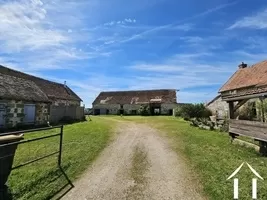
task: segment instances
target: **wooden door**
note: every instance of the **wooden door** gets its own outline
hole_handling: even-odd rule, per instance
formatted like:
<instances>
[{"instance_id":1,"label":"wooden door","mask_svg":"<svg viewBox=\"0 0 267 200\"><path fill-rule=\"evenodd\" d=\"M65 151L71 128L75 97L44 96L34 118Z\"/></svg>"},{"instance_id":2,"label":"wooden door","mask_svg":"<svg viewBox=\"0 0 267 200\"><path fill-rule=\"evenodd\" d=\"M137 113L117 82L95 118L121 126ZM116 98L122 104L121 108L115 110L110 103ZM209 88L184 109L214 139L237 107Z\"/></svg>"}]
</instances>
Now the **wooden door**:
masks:
<instances>
[{"instance_id":1,"label":"wooden door","mask_svg":"<svg viewBox=\"0 0 267 200\"><path fill-rule=\"evenodd\" d=\"M28 124L36 122L35 121L35 105L33 104L25 104L24 107L24 115L25 113L24 119L24 123Z\"/></svg>"}]
</instances>

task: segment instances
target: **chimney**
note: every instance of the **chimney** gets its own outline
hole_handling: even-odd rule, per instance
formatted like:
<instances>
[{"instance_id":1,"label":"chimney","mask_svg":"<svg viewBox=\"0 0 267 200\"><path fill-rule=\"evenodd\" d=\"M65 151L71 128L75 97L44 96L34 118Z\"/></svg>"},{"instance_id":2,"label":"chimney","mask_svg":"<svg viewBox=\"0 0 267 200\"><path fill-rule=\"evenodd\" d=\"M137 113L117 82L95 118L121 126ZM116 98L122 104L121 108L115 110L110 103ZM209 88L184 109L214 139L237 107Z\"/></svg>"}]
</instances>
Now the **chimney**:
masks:
<instances>
[{"instance_id":1,"label":"chimney","mask_svg":"<svg viewBox=\"0 0 267 200\"><path fill-rule=\"evenodd\" d=\"M66 81L64 81L64 87L66 87Z\"/></svg>"},{"instance_id":2,"label":"chimney","mask_svg":"<svg viewBox=\"0 0 267 200\"><path fill-rule=\"evenodd\" d=\"M239 66L238 64L239 69L246 68L247 67L247 63L246 65L243 61Z\"/></svg>"}]
</instances>

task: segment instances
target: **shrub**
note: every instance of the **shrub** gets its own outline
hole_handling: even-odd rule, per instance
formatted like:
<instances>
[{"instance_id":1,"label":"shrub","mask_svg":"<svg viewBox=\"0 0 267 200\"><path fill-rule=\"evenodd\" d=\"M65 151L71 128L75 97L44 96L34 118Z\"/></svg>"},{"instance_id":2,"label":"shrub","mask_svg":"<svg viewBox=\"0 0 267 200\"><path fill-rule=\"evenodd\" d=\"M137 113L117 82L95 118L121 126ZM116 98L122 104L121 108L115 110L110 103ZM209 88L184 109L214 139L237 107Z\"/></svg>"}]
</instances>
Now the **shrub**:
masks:
<instances>
[{"instance_id":1,"label":"shrub","mask_svg":"<svg viewBox=\"0 0 267 200\"><path fill-rule=\"evenodd\" d=\"M180 107L176 107L174 110L174 116L177 117L182 117L182 106L178 106Z\"/></svg>"},{"instance_id":2,"label":"shrub","mask_svg":"<svg viewBox=\"0 0 267 200\"><path fill-rule=\"evenodd\" d=\"M199 104L190 104L184 105L177 109L175 114L184 118L207 118L212 115L212 112L204 106L205 105L201 103Z\"/></svg>"},{"instance_id":3,"label":"shrub","mask_svg":"<svg viewBox=\"0 0 267 200\"><path fill-rule=\"evenodd\" d=\"M140 106L140 107L138 111L139 114L143 116L149 116L150 114L150 110L148 105L144 105Z\"/></svg>"},{"instance_id":4,"label":"shrub","mask_svg":"<svg viewBox=\"0 0 267 200\"><path fill-rule=\"evenodd\" d=\"M248 103L246 104L237 112L239 116L239 119L244 120L253 120L256 116L253 110L254 110L254 107L252 103Z\"/></svg>"}]
</instances>

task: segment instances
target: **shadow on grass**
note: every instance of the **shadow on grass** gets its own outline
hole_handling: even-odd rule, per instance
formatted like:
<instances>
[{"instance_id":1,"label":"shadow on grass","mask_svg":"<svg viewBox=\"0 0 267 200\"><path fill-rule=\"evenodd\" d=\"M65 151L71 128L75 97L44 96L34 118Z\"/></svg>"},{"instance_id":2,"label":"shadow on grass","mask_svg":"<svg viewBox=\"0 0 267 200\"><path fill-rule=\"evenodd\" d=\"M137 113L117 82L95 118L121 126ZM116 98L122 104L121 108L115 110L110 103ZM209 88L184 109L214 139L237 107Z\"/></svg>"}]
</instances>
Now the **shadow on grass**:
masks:
<instances>
[{"instance_id":1,"label":"shadow on grass","mask_svg":"<svg viewBox=\"0 0 267 200\"><path fill-rule=\"evenodd\" d=\"M60 199L68 193L74 186L72 182L69 178L67 174L65 172L69 167L69 165L63 167L59 167L54 170L52 170L35 179L28 184L23 186L23 188L18 191L12 191L12 187L10 189L6 187L6 191L3 194L6 196L0 198L2 200L13 200L22 198L26 197L26 199L36 199L35 195L39 195L41 194L38 194L43 192L43 188L49 188L50 193L48 193L42 194L42 199L55 199L59 200Z\"/></svg>"},{"instance_id":2,"label":"shadow on grass","mask_svg":"<svg viewBox=\"0 0 267 200\"><path fill-rule=\"evenodd\" d=\"M47 200L51 199L55 199L58 200L65 196L73 187L74 189L74 186L70 179L69 179L68 175L67 175L62 167L59 167L60 170L67 181L67 184L64 185L48 197L46 198Z\"/></svg>"}]
</instances>

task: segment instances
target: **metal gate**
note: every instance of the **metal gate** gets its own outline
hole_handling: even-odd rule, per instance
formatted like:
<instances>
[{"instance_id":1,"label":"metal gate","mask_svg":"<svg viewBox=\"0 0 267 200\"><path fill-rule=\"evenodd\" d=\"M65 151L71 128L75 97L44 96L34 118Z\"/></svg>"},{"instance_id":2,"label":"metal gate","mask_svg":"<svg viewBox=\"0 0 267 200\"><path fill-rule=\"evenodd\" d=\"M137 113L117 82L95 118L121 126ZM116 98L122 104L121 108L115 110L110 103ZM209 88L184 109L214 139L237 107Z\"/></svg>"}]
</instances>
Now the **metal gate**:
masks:
<instances>
[{"instance_id":1,"label":"metal gate","mask_svg":"<svg viewBox=\"0 0 267 200\"><path fill-rule=\"evenodd\" d=\"M47 154L36 158L23 163L20 163L15 166L12 166L12 170L19 168L24 166L41 160L54 155L58 155L58 166L61 167L62 146L63 142L63 126L53 126L55 127L50 127L35 129L26 130L13 132L6 133L0 134L0 138L2 136L8 136L24 134L28 134L35 133L41 131L55 129L60 128L60 131L61 132L48 135L42 135L41 137L37 137L29 139L22 139L21 141L17 141L4 144L1 144L0 142L0 151L4 152L4 151L6 148L18 145L23 145L23 144L37 141L49 138L55 137L59 137L58 151L50 152ZM11 155L7 155L0 157L0 163L2 158L3 159L4 159L11 156L14 156L14 154L9 154Z\"/></svg>"}]
</instances>

